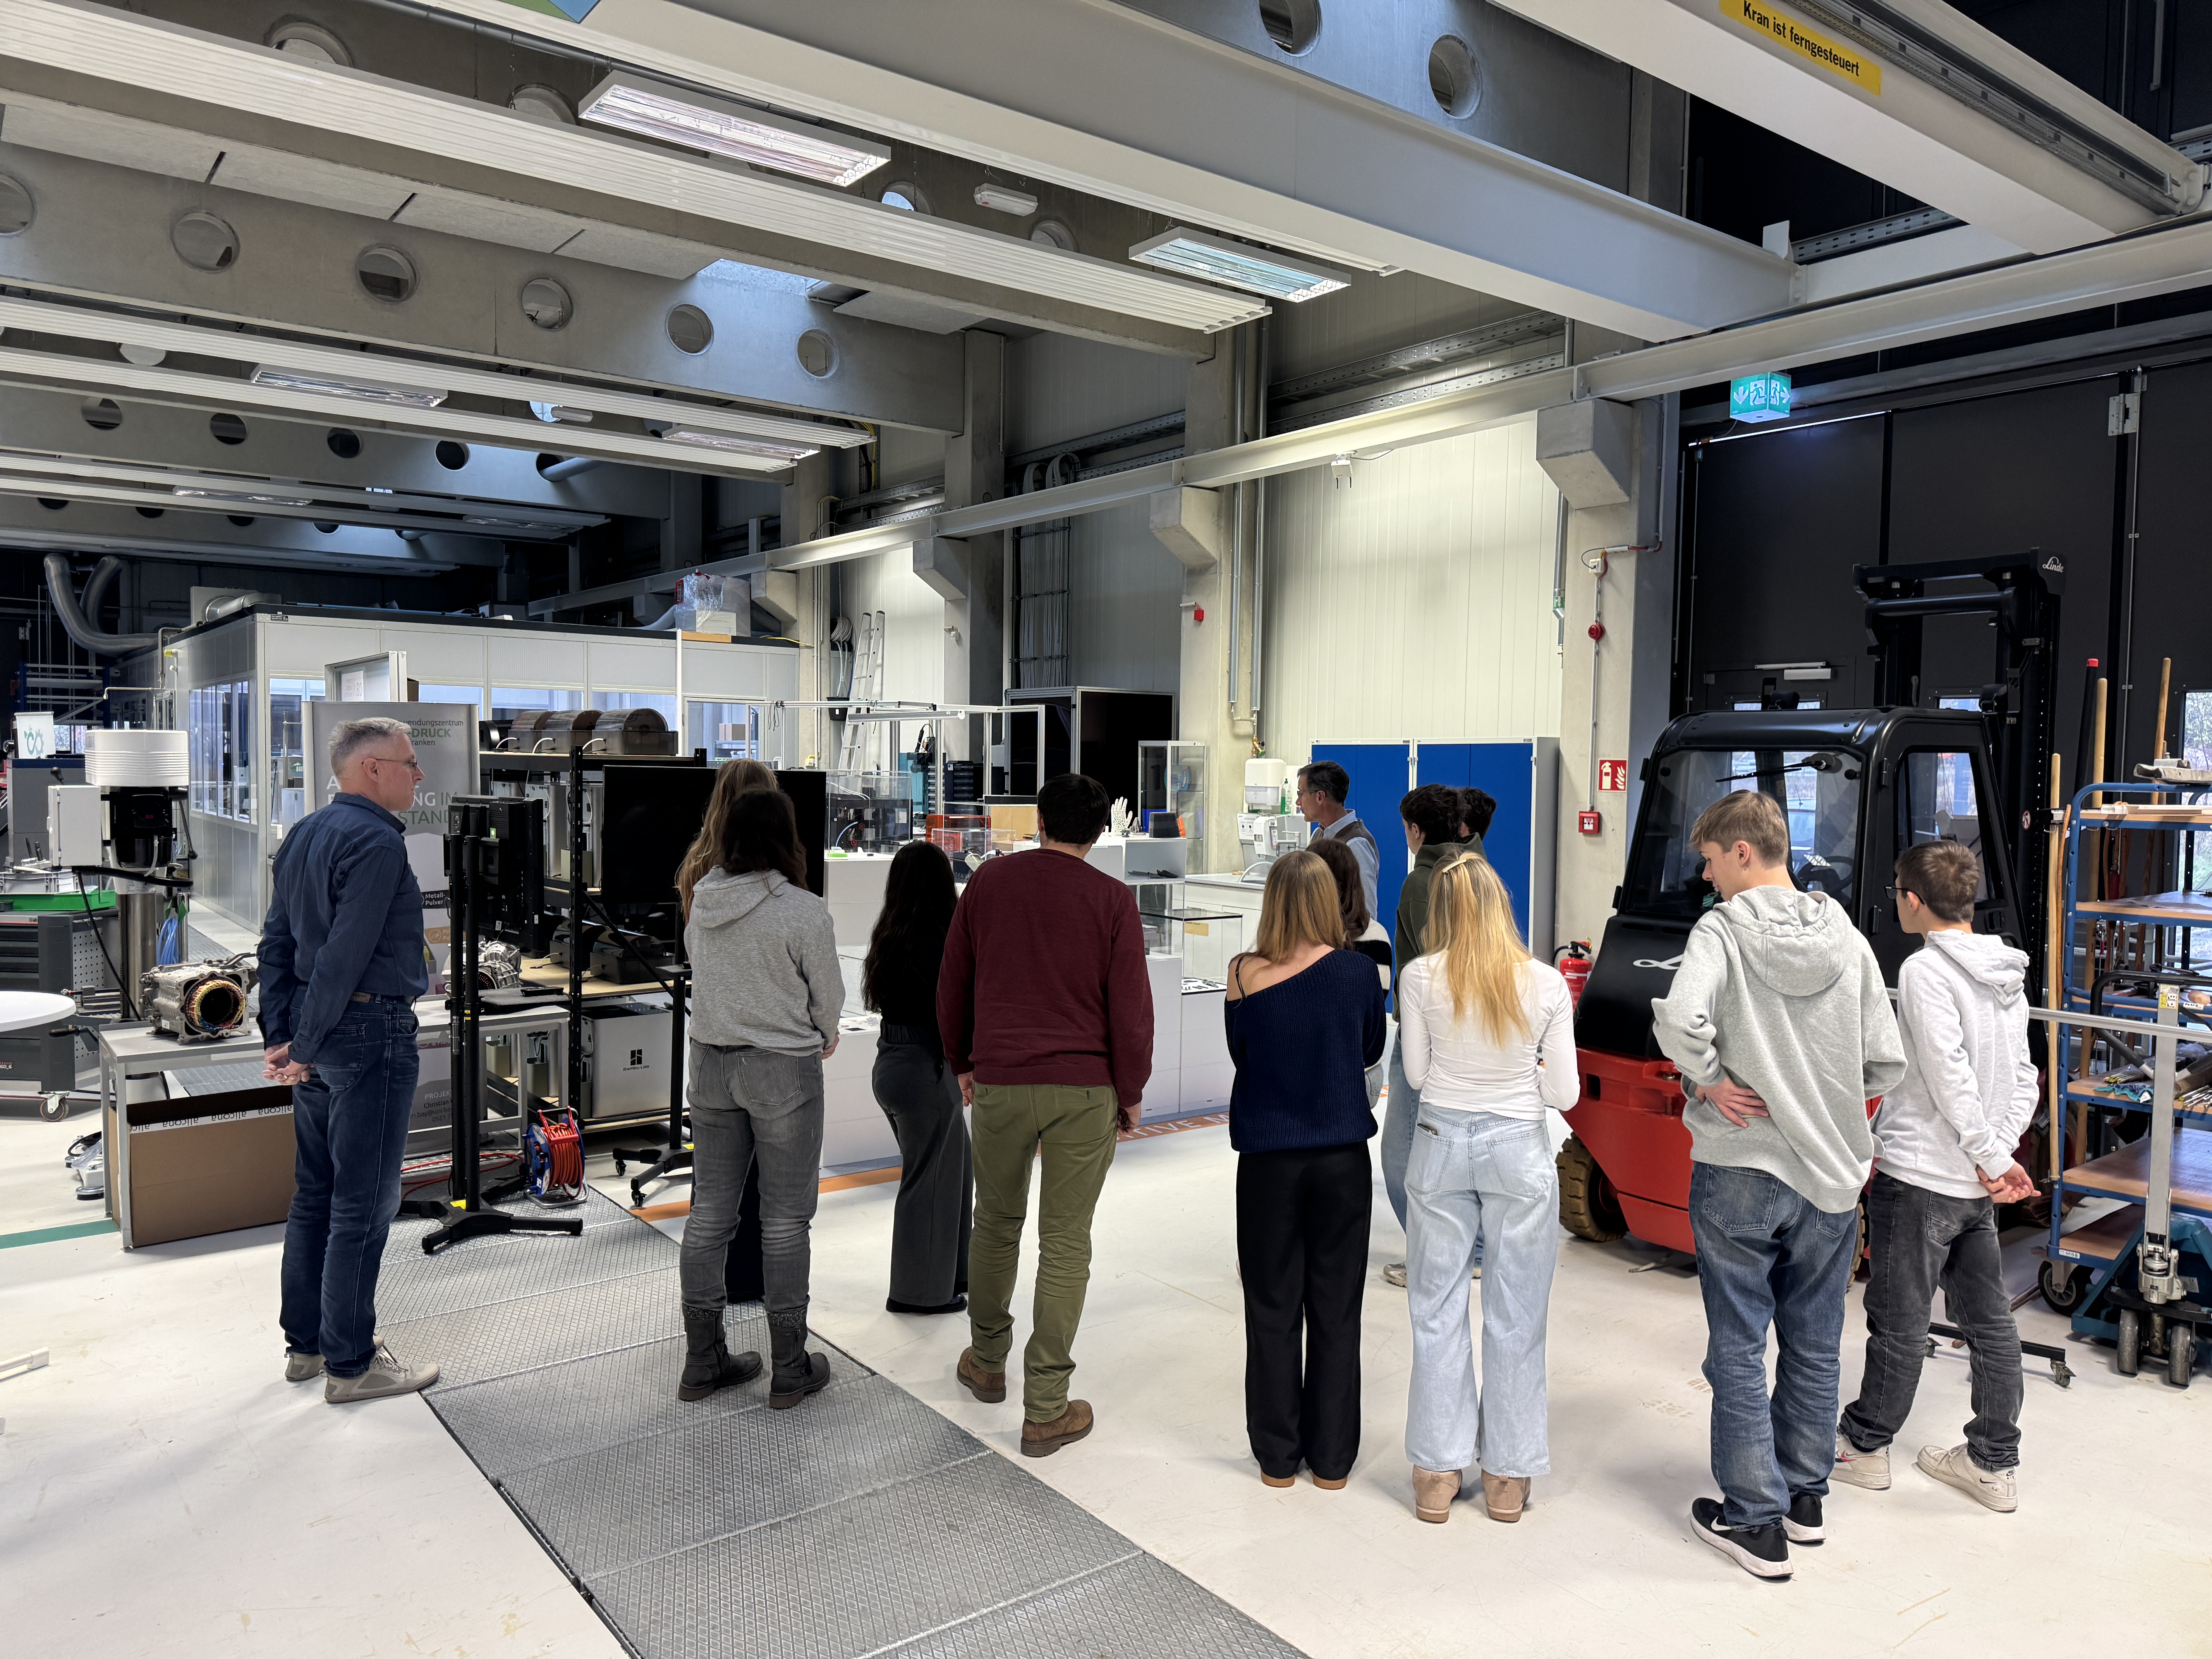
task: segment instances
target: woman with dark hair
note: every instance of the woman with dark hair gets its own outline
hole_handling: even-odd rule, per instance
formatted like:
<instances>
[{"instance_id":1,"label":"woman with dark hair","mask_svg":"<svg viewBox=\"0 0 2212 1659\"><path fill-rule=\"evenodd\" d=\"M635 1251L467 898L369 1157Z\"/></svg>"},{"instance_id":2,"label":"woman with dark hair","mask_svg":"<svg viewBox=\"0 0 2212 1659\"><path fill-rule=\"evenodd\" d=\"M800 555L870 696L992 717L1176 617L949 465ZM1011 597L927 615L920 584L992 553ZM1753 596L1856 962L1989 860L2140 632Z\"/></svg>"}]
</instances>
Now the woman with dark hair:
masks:
<instances>
[{"instance_id":1,"label":"woman with dark hair","mask_svg":"<svg viewBox=\"0 0 2212 1659\"><path fill-rule=\"evenodd\" d=\"M824 1114L823 1060L836 1049L845 990L828 907L805 887L805 865L791 799L775 789L723 791L731 776L726 768L708 815L708 866L685 896L685 941L694 971L689 1073L694 1152L694 1194L684 1238L680 1277L688 1352L678 1397L695 1401L760 1372L757 1353L729 1354L723 1332L726 1256L738 1224L741 1198L751 1164L758 1158L765 1310L772 1347L771 1408L792 1407L830 1380L827 1358L805 1352L812 1218L817 1206Z\"/></svg>"},{"instance_id":2,"label":"woman with dark hair","mask_svg":"<svg viewBox=\"0 0 2212 1659\"><path fill-rule=\"evenodd\" d=\"M702 877L719 862L731 805L739 794L759 790L777 790L775 772L761 762L747 759L727 761L719 769L702 828L678 867L677 884L688 917L693 892Z\"/></svg>"},{"instance_id":3,"label":"woman with dark hair","mask_svg":"<svg viewBox=\"0 0 2212 1659\"><path fill-rule=\"evenodd\" d=\"M957 900L952 868L944 851L920 841L902 848L890 862L882 909L863 965L863 1004L883 1018L872 1079L875 1096L897 1139L902 1159L893 1230L888 1311L910 1315L944 1315L964 1310L972 1205L970 1146L957 1080L946 1064L935 1011L939 978Z\"/></svg>"},{"instance_id":4,"label":"woman with dark hair","mask_svg":"<svg viewBox=\"0 0 2212 1659\"><path fill-rule=\"evenodd\" d=\"M1237 1220L1247 1334L1246 1403L1249 1441L1266 1485L1287 1488L1304 1462L1319 1487L1341 1490L1357 1458L1360 1433L1360 1322L1371 1205L1372 1171L1366 1142L1376 1131L1362 1075L1381 1058L1387 1034L1382 992L1367 960L1346 950L1336 882L1318 856L1301 850L1279 857L1267 872L1255 950L1233 958L1225 1002L1227 1042L1236 1069L1230 1116L1231 1142L1237 1152Z\"/></svg>"},{"instance_id":5,"label":"woman with dark hair","mask_svg":"<svg viewBox=\"0 0 2212 1659\"><path fill-rule=\"evenodd\" d=\"M1388 933L1369 914L1364 896L1362 870L1349 845L1333 837L1320 837L1309 848L1328 867L1336 884L1345 931L1344 947L1376 963L1382 988L1388 994L1391 985L1392 943ZM1388 1074L1388 1058L1382 1058L1366 1069L1365 1079L1370 1110L1379 1099Z\"/></svg>"}]
</instances>

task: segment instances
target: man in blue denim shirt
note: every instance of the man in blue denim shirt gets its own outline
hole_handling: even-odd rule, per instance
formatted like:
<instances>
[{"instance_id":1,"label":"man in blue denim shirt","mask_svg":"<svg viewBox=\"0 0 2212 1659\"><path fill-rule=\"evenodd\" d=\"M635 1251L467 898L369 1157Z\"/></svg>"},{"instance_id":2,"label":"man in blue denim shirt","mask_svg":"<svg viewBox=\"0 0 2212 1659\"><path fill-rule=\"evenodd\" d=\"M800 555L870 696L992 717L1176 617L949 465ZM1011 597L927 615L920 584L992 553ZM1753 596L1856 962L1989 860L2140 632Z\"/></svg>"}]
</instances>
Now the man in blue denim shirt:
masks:
<instances>
[{"instance_id":1,"label":"man in blue denim shirt","mask_svg":"<svg viewBox=\"0 0 2212 1659\"><path fill-rule=\"evenodd\" d=\"M288 1348L286 1376L295 1382L326 1374L325 1401L341 1403L418 1391L437 1380L436 1365L405 1366L374 1340L374 1294L386 1237L399 1202L402 1160L419 1071L412 1001L428 989L421 889L409 865L398 811L411 805L422 774L406 724L393 719L366 719L340 724L331 740L331 767L342 793L288 832L273 866L272 900L258 950L265 1077L294 1084L297 1187L288 1220L282 1269L282 1324Z\"/></svg>"}]
</instances>

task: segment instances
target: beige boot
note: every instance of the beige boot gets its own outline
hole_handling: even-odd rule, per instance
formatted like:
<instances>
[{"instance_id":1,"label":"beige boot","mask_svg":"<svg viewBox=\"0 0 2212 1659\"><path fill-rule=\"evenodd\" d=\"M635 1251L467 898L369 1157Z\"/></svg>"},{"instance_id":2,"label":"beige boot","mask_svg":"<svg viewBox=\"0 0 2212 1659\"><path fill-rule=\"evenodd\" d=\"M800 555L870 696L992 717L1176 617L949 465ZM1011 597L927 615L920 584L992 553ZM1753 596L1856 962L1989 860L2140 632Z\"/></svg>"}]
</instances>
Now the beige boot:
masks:
<instances>
[{"instance_id":1,"label":"beige boot","mask_svg":"<svg viewBox=\"0 0 2212 1659\"><path fill-rule=\"evenodd\" d=\"M1448 1520L1451 1504L1460 1490L1462 1475L1460 1471L1434 1472L1415 1466L1412 1471L1416 1516L1421 1521L1442 1525Z\"/></svg>"},{"instance_id":2,"label":"beige boot","mask_svg":"<svg viewBox=\"0 0 2212 1659\"><path fill-rule=\"evenodd\" d=\"M1498 1477L1484 1470L1481 1475L1486 1510L1492 1520L1508 1523L1517 1522L1527 1503L1531 1484L1530 1479Z\"/></svg>"}]
</instances>

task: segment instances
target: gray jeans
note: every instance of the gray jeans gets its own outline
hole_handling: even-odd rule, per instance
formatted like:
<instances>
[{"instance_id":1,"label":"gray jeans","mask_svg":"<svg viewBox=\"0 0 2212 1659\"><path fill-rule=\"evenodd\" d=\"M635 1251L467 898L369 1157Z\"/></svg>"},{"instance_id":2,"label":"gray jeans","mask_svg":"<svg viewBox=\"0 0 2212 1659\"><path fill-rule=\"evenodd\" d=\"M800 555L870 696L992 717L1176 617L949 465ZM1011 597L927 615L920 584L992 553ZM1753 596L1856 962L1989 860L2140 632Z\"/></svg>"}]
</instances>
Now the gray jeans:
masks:
<instances>
[{"instance_id":1,"label":"gray jeans","mask_svg":"<svg viewBox=\"0 0 2212 1659\"><path fill-rule=\"evenodd\" d=\"M1865 1298L1868 1338L1860 1395L1842 1413L1839 1431L1863 1451L1890 1445L1911 1409L1924 1359L1934 1293L1942 1290L1948 1321L1966 1335L1968 1348L1972 1416L1965 1431L1970 1456L1979 1468L1994 1472L2012 1468L2019 1462L2019 1418L2025 1392L2020 1339L2005 1288L1994 1207L1989 1197L1960 1198L1930 1192L1876 1171L1869 1195L1870 1275Z\"/></svg>"},{"instance_id":2,"label":"gray jeans","mask_svg":"<svg viewBox=\"0 0 2212 1659\"><path fill-rule=\"evenodd\" d=\"M684 1235L680 1268L683 1300L687 1306L719 1309L725 1304L726 1256L739 1224L741 1196L751 1163L759 1158L764 1304L769 1310L804 1310L808 1303L811 1257L810 1228L817 1205L824 1116L823 1066L819 1054L795 1054L751 1048L718 1048L690 1044L690 1112L694 1153L693 1198Z\"/></svg>"}]
</instances>

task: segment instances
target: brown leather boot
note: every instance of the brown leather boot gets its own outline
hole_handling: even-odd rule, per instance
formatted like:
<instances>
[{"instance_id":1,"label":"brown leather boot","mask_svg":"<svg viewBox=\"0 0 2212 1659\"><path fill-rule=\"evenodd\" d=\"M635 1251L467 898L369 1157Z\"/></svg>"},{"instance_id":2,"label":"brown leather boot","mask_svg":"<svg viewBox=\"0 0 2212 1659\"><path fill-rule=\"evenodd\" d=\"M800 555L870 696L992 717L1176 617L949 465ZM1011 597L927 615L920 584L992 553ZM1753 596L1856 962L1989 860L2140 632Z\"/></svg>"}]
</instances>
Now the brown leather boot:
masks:
<instances>
[{"instance_id":1,"label":"brown leather boot","mask_svg":"<svg viewBox=\"0 0 2212 1659\"><path fill-rule=\"evenodd\" d=\"M1436 1472L1414 1466L1412 1475L1417 1517L1423 1522L1443 1525L1449 1518L1450 1506L1460 1489L1462 1476L1460 1471Z\"/></svg>"},{"instance_id":2,"label":"brown leather boot","mask_svg":"<svg viewBox=\"0 0 2212 1659\"><path fill-rule=\"evenodd\" d=\"M975 1361L974 1350L971 1346L963 1351L956 1367L957 1380L979 1401L984 1403L1000 1403L1006 1398L1005 1370L986 1370Z\"/></svg>"},{"instance_id":3,"label":"brown leather boot","mask_svg":"<svg viewBox=\"0 0 2212 1659\"><path fill-rule=\"evenodd\" d=\"M1484 1470L1481 1474L1486 1510L1492 1520L1509 1523L1518 1522L1528 1500L1531 1484L1530 1479L1498 1477Z\"/></svg>"},{"instance_id":4,"label":"brown leather boot","mask_svg":"<svg viewBox=\"0 0 2212 1659\"><path fill-rule=\"evenodd\" d=\"M1022 1431L1020 1449L1024 1456L1039 1457L1048 1456L1063 1446L1088 1436L1094 1425L1094 1413L1088 1401L1072 1399L1060 1416L1047 1421L1025 1420Z\"/></svg>"}]
</instances>

